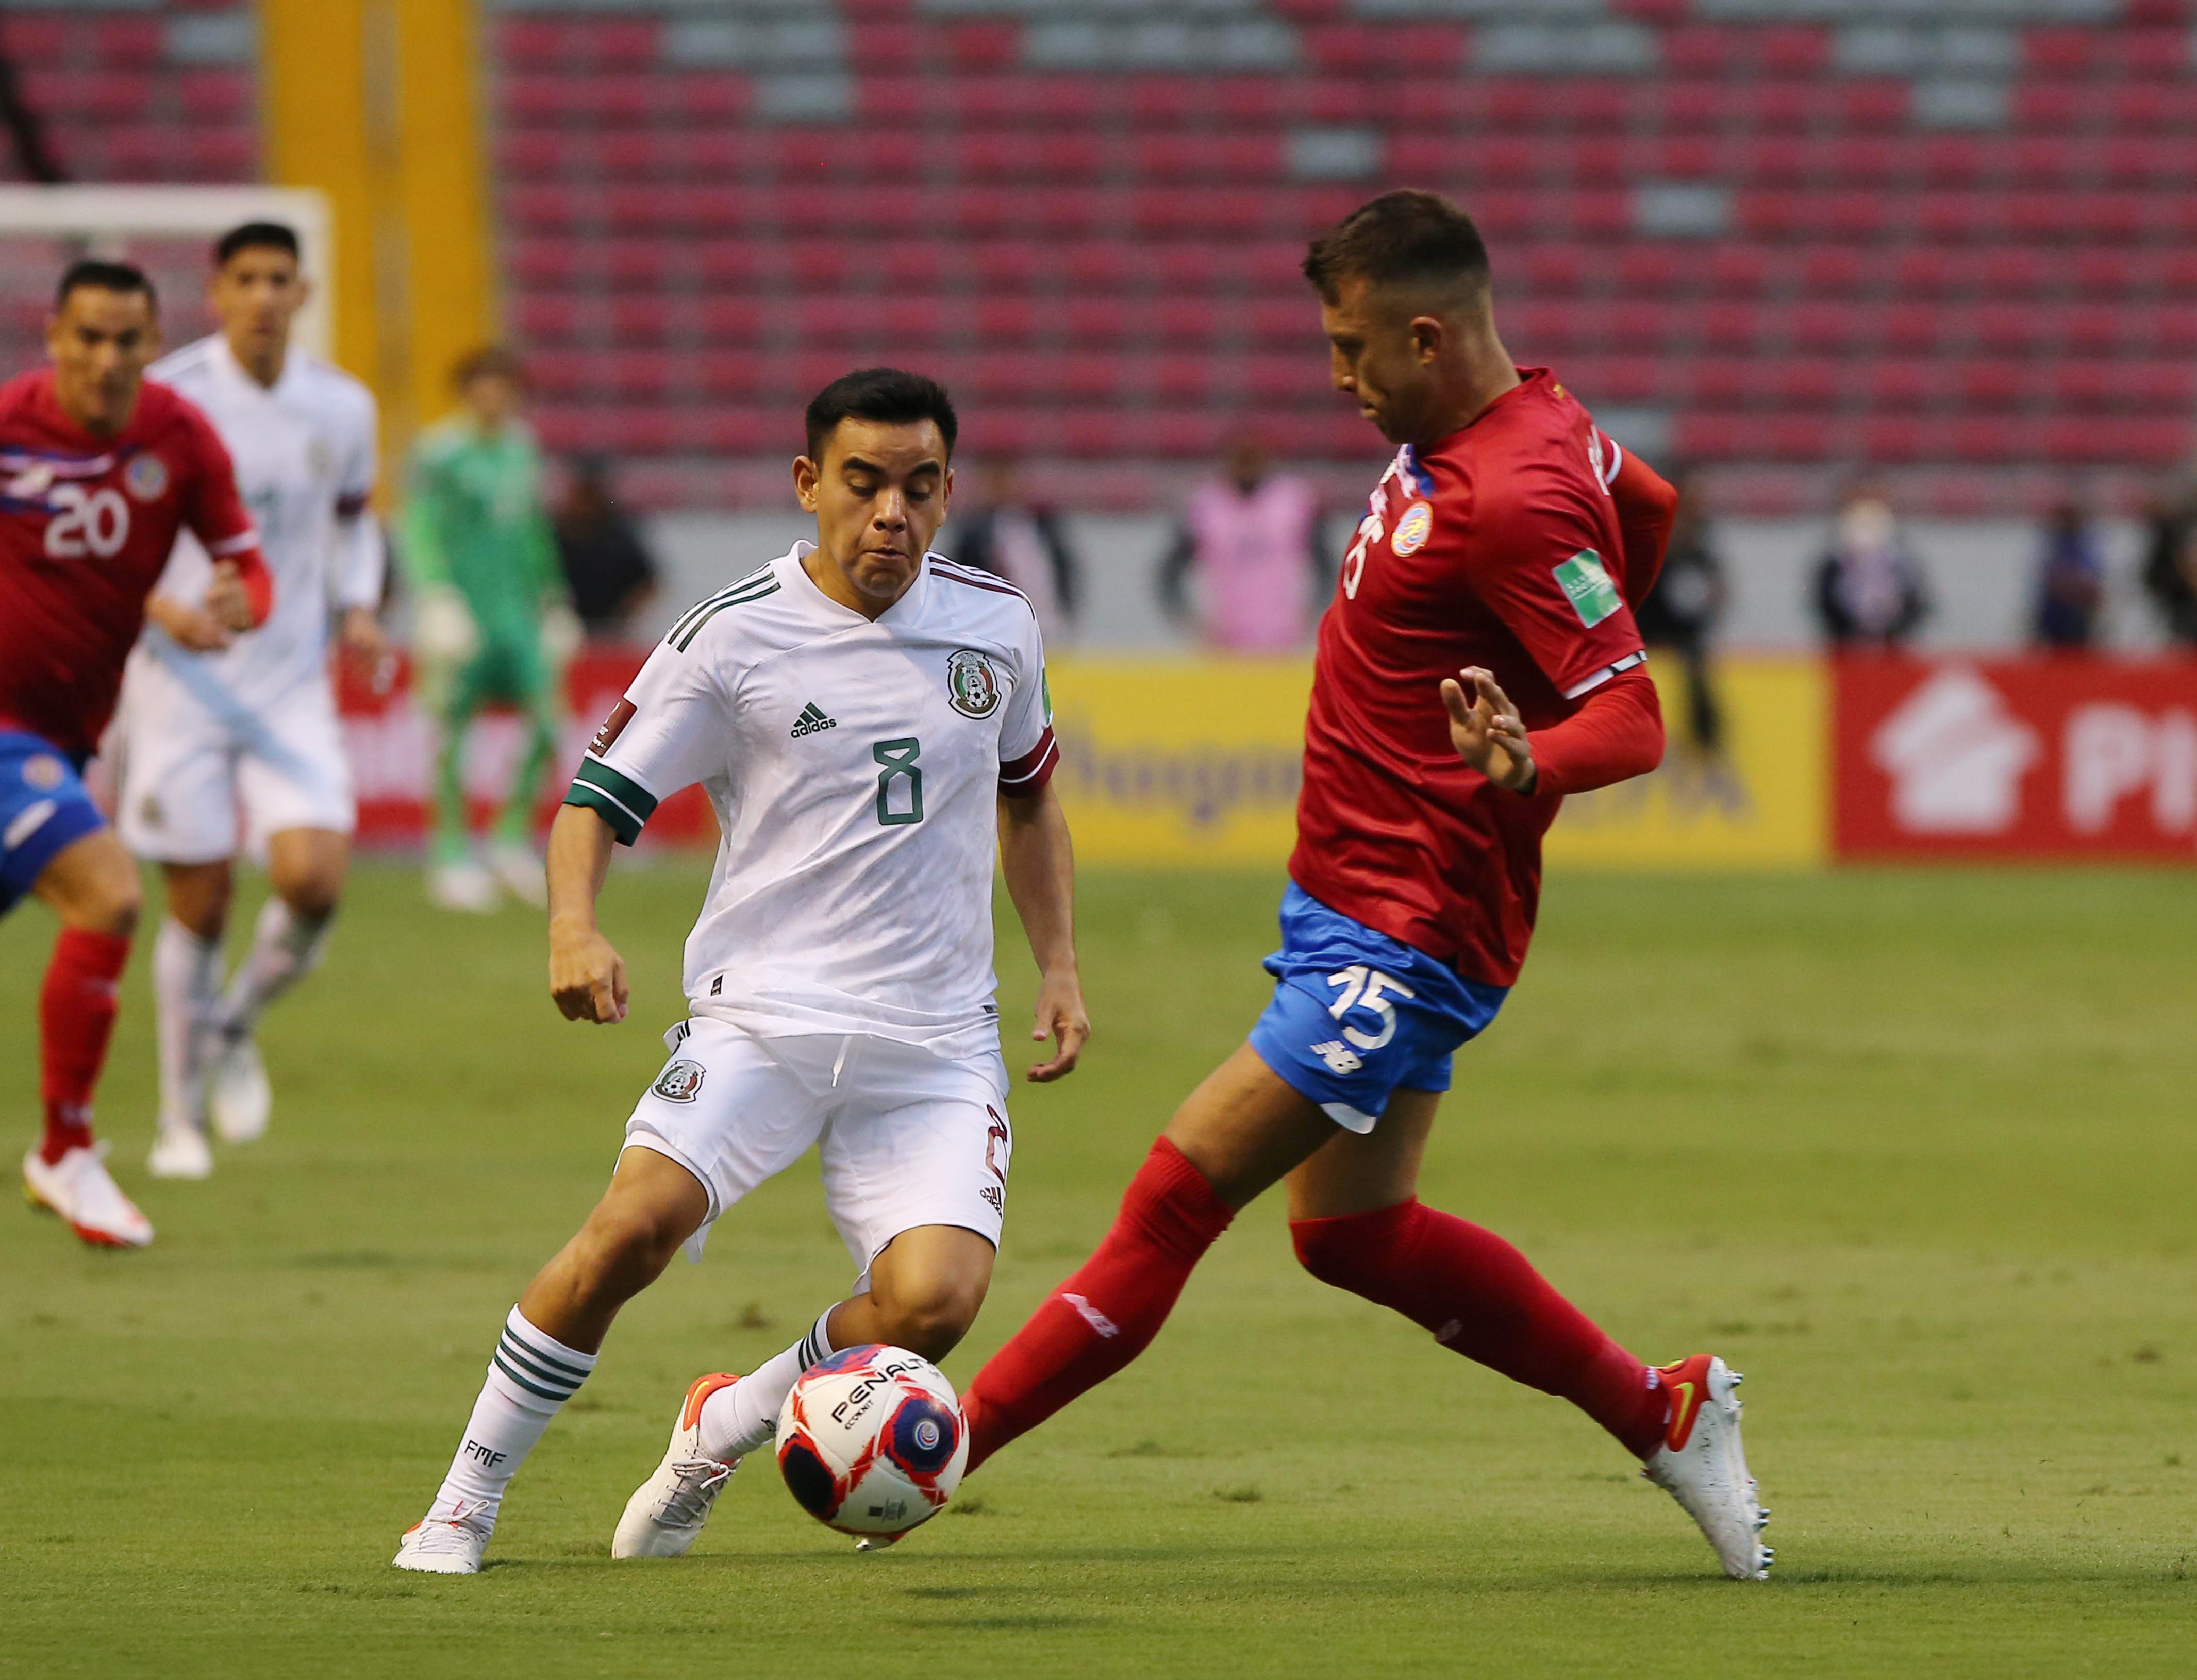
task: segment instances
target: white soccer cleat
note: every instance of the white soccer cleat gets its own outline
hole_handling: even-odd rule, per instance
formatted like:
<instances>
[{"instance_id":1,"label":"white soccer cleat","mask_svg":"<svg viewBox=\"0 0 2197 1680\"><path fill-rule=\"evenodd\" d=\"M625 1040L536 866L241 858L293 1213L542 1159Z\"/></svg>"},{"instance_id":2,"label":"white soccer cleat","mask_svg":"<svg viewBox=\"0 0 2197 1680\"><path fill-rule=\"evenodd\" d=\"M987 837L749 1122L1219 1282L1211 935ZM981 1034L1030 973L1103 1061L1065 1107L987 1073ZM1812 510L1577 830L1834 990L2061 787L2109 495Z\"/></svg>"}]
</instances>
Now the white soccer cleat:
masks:
<instances>
[{"instance_id":1,"label":"white soccer cleat","mask_svg":"<svg viewBox=\"0 0 2197 1680\"><path fill-rule=\"evenodd\" d=\"M438 908L475 913L492 912L499 903L499 890L496 877L478 861L468 859L430 866L426 877L426 894L431 902Z\"/></svg>"},{"instance_id":2,"label":"white soccer cleat","mask_svg":"<svg viewBox=\"0 0 2197 1680\"><path fill-rule=\"evenodd\" d=\"M654 1473L630 1496L614 1534L612 1553L614 1559L680 1557L690 1548L705 1524L717 1497L740 1461L726 1463L704 1457L699 1445L702 1404L713 1393L738 1382L736 1375L717 1372L695 1380L683 1399L665 1455Z\"/></svg>"},{"instance_id":3,"label":"white soccer cleat","mask_svg":"<svg viewBox=\"0 0 2197 1680\"><path fill-rule=\"evenodd\" d=\"M1672 1397L1666 1440L1645 1462L1642 1474L1670 1493L1698 1524L1731 1579L1766 1579L1775 1553L1759 1539L1771 1514L1758 1503L1756 1481L1749 1475L1741 1440L1742 1405L1731 1393L1743 1379L1717 1357L1702 1353L1660 1369L1661 1381Z\"/></svg>"},{"instance_id":4,"label":"white soccer cleat","mask_svg":"<svg viewBox=\"0 0 2197 1680\"><path fill-rule=\"evenodd\" d=\"M103 1162L107 1146L104 1143L68 1150L58 1163L47 1164L35 1145L23 1159L26 1195L32 1206L47 1208L60 1216L84 1242L97 1247L141 1248L153 1241L154 1231L148 1220L113 1181Z\"/></svg>"},{"instance_id":5,"label":"white soccer cleat","mask_svg":"<svg viewBox=\"0 0 2197 1680\"><path fill-rule=\"evenodd\" d=\"M246 1028L241 1030L222 1030L212 1035L206 1078L206 1107L217 1135L223 1141L235 1145L257 1141L266 1134L271 1113L271 1089L254 1035Z\"/></svg>"},{"instance_id":6,"label":"white soccer cleat","mask_svg":"<svg viewBox=\"0 0 2197 1680\"><path fill-rule=\"evenodd\" d=\"M486 863L498 883L517 900L532 907L545 907L548 901L544 861L528 847L519 843L499 843L490 848Z\"/></svg>"},{"instance_id":7,"label":"white soccer cleat","mask_svg":"<svg viewBox=\"0 0 2197 1680\"><path fill-rule=\"evenodd\" d=\"M161 1121L148 1160L148 1174L157 1179L198 1180L211 1177L214 1165L212 1148L203 1131L187 1122Z\"/></svg>"},{"instance_id":8,"label":"white soccer cleat","mask_svg":"<svg viewBox=\"0 0 2197 1680\"><path fill-rule=\"evenodd\" d=\"M457 1575L478 1574L492 1527L468 1517L464 1502L459 1502L447 1515L438 1517L432 1514L402 1536L399 1550L392 1560L392 1567L421 1573Z\"/></svg>"}]
</instances>

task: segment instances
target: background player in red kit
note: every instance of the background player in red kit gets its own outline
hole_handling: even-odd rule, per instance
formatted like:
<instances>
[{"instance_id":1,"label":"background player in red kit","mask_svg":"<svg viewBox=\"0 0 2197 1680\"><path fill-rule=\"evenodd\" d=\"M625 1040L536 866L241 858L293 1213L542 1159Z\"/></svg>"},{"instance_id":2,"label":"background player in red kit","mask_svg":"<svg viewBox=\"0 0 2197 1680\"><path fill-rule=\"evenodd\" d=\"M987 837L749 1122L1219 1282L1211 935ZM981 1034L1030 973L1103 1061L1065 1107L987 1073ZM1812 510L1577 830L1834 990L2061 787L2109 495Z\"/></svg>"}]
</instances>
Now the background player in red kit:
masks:
<instances>
[{"instance_id":1,"label":"background player in red kit","mask_svg":"<svg viewBox=\"0 0 2197 1680\"><path fill-rule=\"evenodd\" d=\"M1652 770L1663 751L1661 719L1630 608L1652 584L1676 498L1659 478L1616 448L1548 371L1516 369L1494 331L1486 251L1469 218L1436 196L1406 190L1371 200L1313 246L1303 269L1319 296L1336 385L1400 449L1371 495L1319 634L1299 814L1272 1003L1243 1046L1180 1107L1128 1188L1118 1219L1095 1254L980 1372L966 1394L974 1465L1133 1358L1157 1332L1196 1262L1249 1200L1285 1178L1296 1252L1314 1276L1404 1312L1453 1350L1577 1405L1625 1445L1698 1521L1732 1577L1762 1579L1771 1560L1741 1445L1735 1376L1706 1353L1656 1370L1636 1359L1563 1299L1500 1237L1417 1202L1417 1175L1453 1050L1489 1024L1522 965L1538 904L1540 841L1565 795Z\"/></svg>"},{"instance_id":2,"label":"background player in red kit","mask_svg":"<svg viewBox=\"0 0 2197 1680\"><path fill-rule=\"evenodd\" d=\"M57 1212L89 1243L140 1247L152 1239L151 1225L109 1177L91 1134L91 1098L105 1057L140 901L136 869L84 791L78 775L112 715L127 658L180 527L188 524L217 561L214 582L200 605L159 603L161 626L187 648L211 652L265 620L273 591L225 449L206 420L183 398L142 377L159 348L155 295L142 271L127 264L85 260L64 274L47 333L51 368L23 374L0 388L0 914L29 892L46 901L62 922L39 1002L44 1138L24 1157L25 1186L33 1203Z\"/></svg>"}]
</instances>

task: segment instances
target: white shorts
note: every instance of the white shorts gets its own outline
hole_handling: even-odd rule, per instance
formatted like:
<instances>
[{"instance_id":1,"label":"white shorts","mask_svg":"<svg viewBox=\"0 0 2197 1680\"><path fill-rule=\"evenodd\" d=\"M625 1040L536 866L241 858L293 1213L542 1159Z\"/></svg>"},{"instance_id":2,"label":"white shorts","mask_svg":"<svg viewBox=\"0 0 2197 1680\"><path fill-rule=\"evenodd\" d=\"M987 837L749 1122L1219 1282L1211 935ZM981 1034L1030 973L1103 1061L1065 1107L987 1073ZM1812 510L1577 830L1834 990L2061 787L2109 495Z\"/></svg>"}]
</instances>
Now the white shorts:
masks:
<instances>
[{"instance_id":1,"label":"white shorts","mask_svg":"<svg viewBox=\"0 0 2197 1680\"><path fill-rule=\"evenodd\" d=\"M203 698L141 651L131 661L117 734L122 746L117 828L126 848L141 857L171 863L209 862L248 852L262 857L269 836L298 827L350 834L357 824L352 782L331 685L324 677L299 684L273 707L246 709L217 694Z\"/></svg>"},{"instance_id":2,"label":"white shorts","mask_svg":"<svg viewBox=\"0 0 2197 1680\"><path fill-rule=\"evenodd\" d=\"M649 1149L687 1167L709 1190L709 1219L690 1241L687 1252L698 1260L710 1226L728 1208L818 1146L827 1211L864 1280L874 1257L902 1231L925 1225L964 1227L999 1245L1012 1140L1006 1109L1007 1073L999 1052L952 1061L923 1048L867 1034L803 1034L762 1038L722 1022L698 1016L664 1034L672 1056L627 1123L624 1147Z\"/></svg>"}]
</instances>

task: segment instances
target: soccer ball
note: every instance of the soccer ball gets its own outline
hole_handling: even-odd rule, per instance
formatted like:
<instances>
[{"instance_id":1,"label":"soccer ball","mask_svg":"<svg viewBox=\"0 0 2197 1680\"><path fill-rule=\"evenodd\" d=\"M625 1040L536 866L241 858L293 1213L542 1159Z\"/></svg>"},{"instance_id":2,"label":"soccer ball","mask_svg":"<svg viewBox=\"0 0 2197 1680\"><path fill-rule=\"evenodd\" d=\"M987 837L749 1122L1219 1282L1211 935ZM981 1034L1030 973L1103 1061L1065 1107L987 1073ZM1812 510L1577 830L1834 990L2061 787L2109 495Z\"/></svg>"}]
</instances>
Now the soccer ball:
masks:
<instances>
[{"instance_id":1,"label":"soccer ball","mask_svg":"<svg viewBox=\"0 0 2197 1680\"><path fill-rule=\"evenodd\" d=\"M831 1528L857 1536L896 1536L927 1521L951 1498L968 1463L968 1428L955 1393L942 1372L923 1358L898 1347L872 1345L839 1351L809 1369L791 1389L778 1418L776 1450L782 1476L797 1503Z\"/></svg>"}]
</instances>

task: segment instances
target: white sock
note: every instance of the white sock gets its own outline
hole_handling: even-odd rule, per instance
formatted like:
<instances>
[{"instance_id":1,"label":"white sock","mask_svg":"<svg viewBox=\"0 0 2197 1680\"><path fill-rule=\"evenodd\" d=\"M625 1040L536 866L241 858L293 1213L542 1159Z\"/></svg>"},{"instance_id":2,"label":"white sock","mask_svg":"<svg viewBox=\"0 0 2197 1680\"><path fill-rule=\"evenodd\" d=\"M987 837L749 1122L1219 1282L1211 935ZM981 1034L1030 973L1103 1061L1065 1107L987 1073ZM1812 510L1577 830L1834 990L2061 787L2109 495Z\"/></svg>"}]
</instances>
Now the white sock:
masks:
<instances>
[{"instance_id":1,"label":"white sock","mask_svg":"<svg viewBox=\"0 0 2197 1680\"><path fill-rule=\"evenodd\" d=\"M430 1520L449 1521L461 1517L477 1526L492 1529L509 1482L565 1402L573 1395L596 1364L597 1356L575 1351L530 1324L515 1306L510 1312L458 1451L428 1514Z\"/></svg>"},{"instance_id":2,"label":"white sock","mask_svg":"<svg viewBox=\"0 0 2197 1680\"><path fill-rule=\"evenodd\" d=\"M313 970L322 958L333 918L332 914L311 921L299 916L279 895L270 895L258 918L252 947L238 967L221 999L220 1012L223 1025L234 1032L251 1028L260 1011Z\"/></svg>"},{"instance_id":3,"label":"white sock","mask_svg":"<svg viewBox=\"0 0 2197 1680\"><path fill-rule=\"evenodd\" d=\"M151 973L155 996L158 1058L160 1092L159 1125L203 1125L203 1032L213 1008L218 988L221 947L218 940L203 940L171 917L165 917L154 944Z\"/></svg>"},{"instance_id":4,"label":"white sock","mask_svg":"<svg viewBox=\"0 0 2197 1680\"><path fill-rule=\"evenodd\" d=\"M704 1402L699 1419L700 1451L710 1458L727 1463L762 1449L774 1438L778 1415L793 1385L807 1370L834 1352L827 1332L828 1308L803 1338L731 1386L714 1392Z\"/></svg>"}]
</instances>

